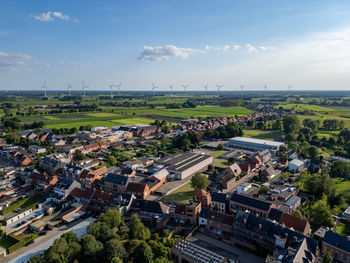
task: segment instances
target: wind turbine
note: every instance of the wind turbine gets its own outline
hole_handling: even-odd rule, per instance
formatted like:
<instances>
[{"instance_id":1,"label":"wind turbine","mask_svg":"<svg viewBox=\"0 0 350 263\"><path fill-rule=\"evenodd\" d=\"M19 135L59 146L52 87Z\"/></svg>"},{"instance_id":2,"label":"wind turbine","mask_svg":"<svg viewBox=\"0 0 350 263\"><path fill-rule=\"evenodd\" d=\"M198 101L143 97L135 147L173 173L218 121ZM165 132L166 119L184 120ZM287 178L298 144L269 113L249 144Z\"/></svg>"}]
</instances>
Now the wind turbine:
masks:
<instances>
[{"instance_id":1,"label":"wind turbine","mask_svg":"<svg viewBox=\"0 0 350 263\"><path fill-rule=\"evenodd\" d=\"M169 86L171 93L171 99L173 96L173 85L171 85Z\"/></svg>"},{"instance_id":2,"label":"wind turbine","mask_svg":"<svg viewBox=\"0 0 350 263\"><path fill-rule=\"evenodd\" d=\"M155 96L155 90L160 87L155 86L153 82L152 85L153 96Z\"/></svg>"},{"instance_id":3,"label":"wind turbine","mask_svg":"<svg viewBox=\"0 0 350 263\"><path fill-rule=\"evenodd\" d=\"M71 96L71 89L72 87L70 83L69 82L67 87L68 93L68 95Z\"/></svg>"},{"instance_id":4,"label":"wind turbine","mask_svg":"<svg viewBox=\"0 0 350 263\"><path fill-rule=\"evenodd\" d=\"M186 88L190 86L189 84L185 85L186 84L182 84L180 85L184 88L184 92L186 92Z\"/></svg>"},{"instance_id":5,"label":"wind turbine","mask_svg":"<svg viewBox=\"0 0 350 263\"><path fill-rule=\"evenodd\" d=\"M243 90L245 87L245 85L240 85L241 91L241 96L243 96Z\"/></svg>"},{"instance_id":6,"label":"wind turbine","mask_svg":"<svg viewBox=\"0 0 350 263\"><path fill-rule=\"evenodd\" d=\"M120 94L120 86L123 84L121 82L118 84L113 85L118 89L118 97Z\"/></svg>"},{"instance_id":7,"label":"wind turbine","mask_svg":"<svg viewBox=\"0 0 350 263\"><path fill-rule=\"evenodd\" d=\"M218 92L220 92L222 87L225 85L221 84L223 85L217 84L216 85L218 89Z\"/></svg>"},{"instance_id":8,"label":"wind turbine","mask_svg":"<svg viewBox=\"0 0 350 263\"><path fill-rule=\"evenodd\" d=\"M292 86L290 85L288 86L289 94L289 98L291 96L291 92Z\"/></svg>"},{"instance_id":9,"label":"wind turbine","mask_svg":"<svg viewBox=\"0 0 350 263\"><path fill-rule=\"evenodd\" d=\"M208 84L204 86L205 91L205 95L207 98L208 92Z\"/></svg>"},{"instance_id":10,"label":"wind turbine","mask_svg":"<svg viewBox=\"0 0 350 263\"><path fill-rule=\"evenodd\" d=\"M267 87L266 83L264 87L265 93L265 97L267 97Z\"/></svg>"},{"instance_id":11,"label":"wind turbine","mask_svg":"<svg viewBox=\"0 0 350 263\"><path fill-rule=\"evenodd\" d=\"M86 94L85 93L85 89L89 88L86 86L85 85L83 80L82 82L82 88L84 98Z\"/></svg>"},{"instance_id":12,"label":"wind turbine","mask_svg":"<svg viewBox=\"0 0 350 263\"><path fill-rule=\"evenodd\" d=\"M112 100L113 97L113 88L115 85L116 84L111 84L109 86L111 91L110 92L110 96Z\"/></svg>"},{"instance_id":13,"label":"wind turbine","mask_svg":"<svg viewBox=\"0 0 350 263\"><path fill-rule=\"evenodd\" d=\"M42 87L43 90L44 88L44 96L46 97L47 96L47 92L48 88L46 85L46 81L45 79Z\"/></svg>"}]
</instances>

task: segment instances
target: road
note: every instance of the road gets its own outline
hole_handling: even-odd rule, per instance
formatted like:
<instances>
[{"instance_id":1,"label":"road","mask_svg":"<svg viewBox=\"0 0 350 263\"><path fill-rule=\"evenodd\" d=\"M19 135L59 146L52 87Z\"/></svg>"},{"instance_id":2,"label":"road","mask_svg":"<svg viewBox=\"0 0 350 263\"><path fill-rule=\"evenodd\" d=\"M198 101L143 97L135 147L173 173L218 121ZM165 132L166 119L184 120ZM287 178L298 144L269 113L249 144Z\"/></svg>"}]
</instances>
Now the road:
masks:
<instances>
[{"instance_id":1,"label":"road","mask_svg":"<svg viewBox=\"0 0 350 263\"><path fill-rule=\"evenodd\" d=\"M47 233L48 234L37 238L32 245L23 247L10 254L4 258L4 262L13 263L18 263L27 262L34 254L42 253L53 244L54 241L66 232L71 231L75 232L78 237L83 236L86 232L87 226L96 220L95 218L87 218L87 219L71 227L67 228L67 226L62 226L59 228L55 228Z\"/></svg>"}]
</instances>

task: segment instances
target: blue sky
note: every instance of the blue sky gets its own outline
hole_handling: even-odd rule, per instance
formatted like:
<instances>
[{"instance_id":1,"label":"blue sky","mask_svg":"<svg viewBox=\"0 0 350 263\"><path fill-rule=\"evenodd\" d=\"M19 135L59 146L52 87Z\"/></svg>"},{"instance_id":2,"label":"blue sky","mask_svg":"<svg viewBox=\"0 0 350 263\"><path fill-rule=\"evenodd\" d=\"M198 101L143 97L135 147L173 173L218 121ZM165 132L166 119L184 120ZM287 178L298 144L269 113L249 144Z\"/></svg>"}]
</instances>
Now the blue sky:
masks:
<instances>
[{"instance_id":1,"label":"blue sky","mask_svg":"<svg viewBox=\"0 0 350 263\"><path fill-rule=\"evenodd\" d=\"M153 81L162 90L167 90L171 84L181 91L180 83L189 83L192 90L202 90L207 83L209 90L216 90L215 83L224 83L223 90L238 90L241 84L252 90L262 89L266 82L269 89L286 89L290 84L296 89L349 89L350 78L350 1L276 1L262 0L249 1L221 0L211 1L201 0L169 1L165 0L151 1L79 1L40 1L0 0L0 89L6 90L25 89L39 89L45 79L50 89L65 89L69 81L75 89L80 89L82 79L92 89L106 89L111 82L123 82L122 89L149 90Z\"/></svg>"}]
</instances>

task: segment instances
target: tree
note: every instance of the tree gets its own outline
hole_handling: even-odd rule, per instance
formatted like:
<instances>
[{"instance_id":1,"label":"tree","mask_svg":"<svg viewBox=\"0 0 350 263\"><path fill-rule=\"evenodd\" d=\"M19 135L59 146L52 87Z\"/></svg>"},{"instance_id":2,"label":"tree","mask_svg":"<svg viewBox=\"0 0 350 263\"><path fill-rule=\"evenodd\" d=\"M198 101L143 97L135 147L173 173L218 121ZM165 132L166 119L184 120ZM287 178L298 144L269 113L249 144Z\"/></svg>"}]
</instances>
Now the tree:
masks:
<instances>
[{"instance_id":1,"label":"tree","mask_svg":"<svg viewBox=\"0 0 350 263\"><path fill-rule=\"evenodd\" d=\"M313 204L311 208L311 220L315 223L319 225L331 227L334 225L334 222L331 211L330 210L327 206L320 201Z\"/></svg>"},{"instance_id":2,"label":"tree","mask_svg":"<svg viewBox=\"0 0 350 263\"><path fill-rule=\"evenodd\" d=\"M106 258L111 261L114 258L124 259L127 255L127 253L121 241L117 239L112 239L106 242L105 249Z\"/></svg>"},{"instance_id":3,"label":"tree","mask_svg":"<svg viewBox=\"0 0 350 263\"><path fill-rule=\"evenodd\" d=\"M207 188L209 185L209 180L207 176L201 175L200 173L196 173L191 179L191 184L192 188L194 188L207 189Z\"/></svg>"},{"instance_id":4,"label":"tree","mask_svg":"<svg viewBox=\"0 0 350 263\"><path fill-rule=\"evenodd\" d=\"M111 262L112 263L123 263L123 262L120 258L116 257L112 259Z\"/></svg>"},{"instance_id":5,"label":"tree","mask_svg":"<svg viewBox=\"0 0 350 263\"><path fill-rule=\"evenodd\" d=\"M322 263L332 263L333 261L333 260L329 252L327 250L326 254L325 252L323 258Z\"/></svg>"},{"instance_id":6,"label":"tree","mask_svg":"<svg viewBox=\"0 0 350 263\"><path fill-rule=\"evenodd\" d=\"M147 240L149 239L151 234L149 229L146 227L144 225L139 218L137 214L133 214L135 215L132 215L131 220L129 226L129 239L133 240L134 239L143 240Z\"/></svg>"},{"instance_id":7,"label":"tree","mask_svg":"<svg viewBox=\"0 0 350 263\"><path fill-rule=\"evenodd\" d=\"M224 150L224 145L223 144L219 144L217 148L219 149L217 150Z\"/></svg>"},{"instance_id":8,"label":"tree","mask_svg":"<svg viewBox=\"0 0 350 263\"><path fill-rule=\"evenodd\" d=\"M303 218L302 212L300 210L296 210L291 214L299 218Z\"/></svg>"},{"instance_id":9,"label":"tree","mask_svg":"<svg viewBox=\"0 0 350 263\"><path fill-rule=\"evenodd\" d=\"M308 149L308 153L310 158L314 159L318 159L319 155L319 151L317 147L315 146L310 146Z\"/></svg>"},{"instance_id":10,"label":"tree","mask_svg":"<svg viewBox=\"0 0 350 263\"><path fill-rule=\"evenodd\" d=\"M154 255L155 258L162 257L168 257L168 256L170 253L170 248L169 248L165 246L160 242L154 241L155 240L150 240L148 243L152 249L152 251Z\"/></svg>"},{"instance_id":11,"label":"tree","mask_svg":"<svg viewBox=\"0 0 350 263\"><path fill-rule=\"evenodd\" d=\"M116 209L111 209L107 211L107 212L100 215L98 221L100 222L104 222L109 228L113 228L118 227L124 222L121 213Z\"/></svg>"},{"instance_id":12,"label":"tree","mask_svg":"<svg viewBox=\"0 0 350 263\"><path fill-rule=\"evenodd\" d=\"M96 239L102 242L105 242L109 240L110 239L116 238L118 236L116 233L116 229L111 229L105 222L101 222L99 221L90 224L87 229L87 233L94 236Z\"/></svg>"},{"instance_id":13,"label":"tree","mask_svg":"<svg viewBox=\"0 0 350 263\"><path fill-rule=\"evenodd\" d=\"M173 261L172 261L167 258L161 257L162 258L157 258L151 261L151 263L173 263Z\"/></svg>"},{"instance_id":14,"label":"tree","mask_svg":"<svg viewBox=\"0 0 350 263\"><path fill-rule=\"evenodd\" d=\"M346 179L350 179L350 164L349 162L341 161L334 161L331 167L330 174L333 177L340 177Z\"/></svg>"},{"instance_id":15,"label":"tree","mask_svg":"<svg viewBox=\"0 0 350 263\"><path fill-rule=\"evenodd\" d=\"M133 262L143 262L150 263L153 257L153 253L151 247L144 241L142 241L134 250L132 254L133 260L134 258Z\"/></svg>"},{"instance_id":16,"label":"tree","mask_svg":"<svg viewBox=\"0 0 350 263\"><path fill-rule=\"evenodd\" d=\"M91 262L98 261L98 259L102 254L103 249L103 245L100 241L96 240L94 236L89 234L84 235L81 240L82 254L83 257L86 261Z\"/></svg>"},{"instance_id":17,"label":"tree","mask_svg":"<svg viewBox=\"0 0 350 263\"><path fill-rule=\"evenodd\" d=\"M286 115L288 116L284 116L283 121L283 125L285 133L290 134L295 134L299 131L300 127L300 123L298 117L294 115Z\"/></svg>"},{"instance_id":18,"label":"tree","mask_svg":"<svg viewBox=\"0 0 350 263\"><path fill-rule=\"evenodd\" d=\"M29 259L28 263L44 263L44 260L41 254L37 254L33 256Z\"/></svg>"},{"instance_id":19,"label":"tree","mask_svg":"<svg viewBox=\"0 0 350 263\"><path fill-rule=\"evenodd\" d=\"M263 186L260 187L258 193L260 195L266 194L270 191L269 187L263 185Z\"/></svg>"}]
</instances>

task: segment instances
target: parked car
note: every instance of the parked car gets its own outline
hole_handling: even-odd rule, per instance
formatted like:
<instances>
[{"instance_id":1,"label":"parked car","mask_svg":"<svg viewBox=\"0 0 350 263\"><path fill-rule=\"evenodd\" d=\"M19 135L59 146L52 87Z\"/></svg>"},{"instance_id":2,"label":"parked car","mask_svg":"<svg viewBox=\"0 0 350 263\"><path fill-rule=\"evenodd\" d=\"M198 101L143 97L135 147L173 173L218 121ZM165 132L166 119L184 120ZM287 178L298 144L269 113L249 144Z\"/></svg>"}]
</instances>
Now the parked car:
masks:
<instances>
[{"instance_id":1,"label":"parked car","mask_svg":"<svg viewBox=\"0 0 350 263\"><path fill-rule=\"evenodd\" d=\"M28 246L34 243L34 240L32 240L28 242L24 245L27 246Z\"/></svg>"}]
</instances>

